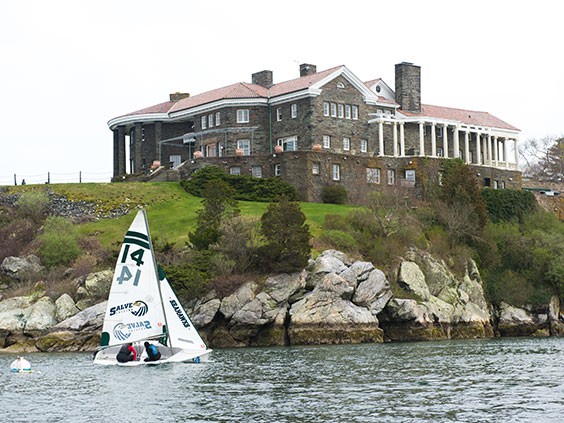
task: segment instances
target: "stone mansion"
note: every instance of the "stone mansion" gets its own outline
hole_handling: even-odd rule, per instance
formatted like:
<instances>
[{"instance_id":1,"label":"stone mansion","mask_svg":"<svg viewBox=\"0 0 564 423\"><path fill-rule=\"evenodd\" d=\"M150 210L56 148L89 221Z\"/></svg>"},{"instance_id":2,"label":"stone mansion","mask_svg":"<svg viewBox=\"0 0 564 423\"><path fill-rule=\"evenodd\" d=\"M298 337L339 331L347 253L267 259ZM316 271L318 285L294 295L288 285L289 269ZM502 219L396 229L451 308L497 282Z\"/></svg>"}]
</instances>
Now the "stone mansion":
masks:
<instances>
[{"instance_id":1,"label":"stone mansion","mask_svg":"<svg viewBox=\"0 0 564 423\"><path fill-rule=\"evenodd\" d=\"M422 104L421 99L421 67L405 62L395 65L395 91L381 79L363 82L344 65L318 72L314 64L300 64L298 78L274 84L272 71L266 70L253 74L251 83L241 82L195 95L180 93L171 94L169 101L111 119L108 124L113 133L114 182L134 174L146 179L187 178L194 171L206 165L218 165L231 174L247 174L257 177L280 177L295 185L302 201L320 202L324 186L344 185L350 203L362 203L369 191L401 188L417 190L423 172L439 174L443 158L460 158L475 169L475 175L481 185L494 188L521 188L521 175L518 169L517 141L519 129L486 112Z\"/></svg>"}]
</instances>

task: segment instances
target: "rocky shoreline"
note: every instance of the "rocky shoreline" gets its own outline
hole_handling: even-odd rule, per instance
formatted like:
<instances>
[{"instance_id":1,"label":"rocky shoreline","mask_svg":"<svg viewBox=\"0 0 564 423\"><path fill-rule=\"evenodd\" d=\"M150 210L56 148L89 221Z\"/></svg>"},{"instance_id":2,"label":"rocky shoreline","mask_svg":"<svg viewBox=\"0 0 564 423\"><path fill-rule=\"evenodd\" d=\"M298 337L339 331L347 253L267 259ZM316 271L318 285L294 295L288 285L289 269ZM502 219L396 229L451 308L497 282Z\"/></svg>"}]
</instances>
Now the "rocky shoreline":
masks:
<instances>
[{"instance_id":1,"label":"rocky shoreline","mask_svg":"<svg viewBox=\"0 0 564 423\"><path fill-rule=\"evenodd\" d=\"M463 277L456 277L444 263L425 252L413 249L403 259L391 284L385 274L370 263L352 260L343 253L333 250L322 252L303 272L272 276L262 283L250 280L230 295L221 298L213 292L186 305L193 322L211 348L233 347L388 342L475 338L487 338L497 336L562 336L564 332L564 317L557 296L540 309L520 308L507 304L492 305L486 302L479 272L474 262L468 259ZM65 293L55 300L48 297L40 283L30 296L0 299L0 353L72 351L93 351L98 346L106 302L97 300L106 296L111 284L112 270L90 274L81 284L74 299ZM2 264L2 271L11 277L41 265L33 257L20 258L8 257ZM392 291L392 285L399 286L399 290Z\"/></svg>"}]
</instances>

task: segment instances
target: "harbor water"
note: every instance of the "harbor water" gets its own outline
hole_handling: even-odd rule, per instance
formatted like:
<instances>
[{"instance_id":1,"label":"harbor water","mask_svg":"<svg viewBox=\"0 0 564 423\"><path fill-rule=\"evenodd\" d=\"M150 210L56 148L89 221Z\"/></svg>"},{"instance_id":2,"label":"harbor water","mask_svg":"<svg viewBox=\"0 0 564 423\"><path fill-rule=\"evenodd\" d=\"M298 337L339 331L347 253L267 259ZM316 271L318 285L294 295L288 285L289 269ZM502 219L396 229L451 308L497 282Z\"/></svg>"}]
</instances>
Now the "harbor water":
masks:
<instances>
[{"instance_id":1,"label":"harbor water","mask_svg":"<svg viewBox=\"0 0 564 423\"><path fill-rule=\"evenodd\" d=\"M194 364L170 364L152 367L101 367L92 364L92 354L80 353L26 354L25 358L31 362L33 373L10 373L10 365L16 355L0 355L0 418L6 422L348 422L555 422L564 419L564 338L498 338L485 340L295 347L229 349L214 350L210 363Z\"/></svg>"}]
</instances>

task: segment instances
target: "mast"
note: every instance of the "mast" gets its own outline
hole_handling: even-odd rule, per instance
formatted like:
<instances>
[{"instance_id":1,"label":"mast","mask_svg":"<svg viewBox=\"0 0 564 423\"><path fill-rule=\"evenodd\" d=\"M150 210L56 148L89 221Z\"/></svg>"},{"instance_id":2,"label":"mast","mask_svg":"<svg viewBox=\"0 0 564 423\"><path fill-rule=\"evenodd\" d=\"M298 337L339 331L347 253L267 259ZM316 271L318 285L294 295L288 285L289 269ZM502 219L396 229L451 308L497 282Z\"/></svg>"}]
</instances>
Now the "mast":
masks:
<instances>
[{"instance_id":1,"label":"mast","mask_svg":"<svg viewBox=\"0 0 564 423\"><path fill-rule=\"evenodd\" d=\"M169 332L170 329L168 323L162 295L160 279L154 250L150 233L147 216L144 208L142 211L144 217L145 223L149 244L151 249L153 264L153 268L155 273L156 281L158 288L159 296L164 318L166 330L166 335L169 341L171 354L172 356L173 352L172 339Z\"/></svg>"}]
</instances>

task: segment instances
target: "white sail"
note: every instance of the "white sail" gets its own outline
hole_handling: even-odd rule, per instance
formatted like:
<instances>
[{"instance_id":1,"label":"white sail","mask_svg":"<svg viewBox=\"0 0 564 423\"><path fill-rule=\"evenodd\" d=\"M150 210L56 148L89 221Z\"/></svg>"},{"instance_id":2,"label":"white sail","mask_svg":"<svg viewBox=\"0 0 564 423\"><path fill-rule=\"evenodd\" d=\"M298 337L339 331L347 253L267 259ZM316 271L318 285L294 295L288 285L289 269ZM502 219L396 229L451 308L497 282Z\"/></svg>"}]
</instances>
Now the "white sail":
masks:
<instances>
[{"instance_id":1,"label":"white sail","mask_svg":"<svg viewBox=\"0 0 564 423\"><path fill-rule=\"evenodd\" d=\"M116 265L103 326L101 346L109 346L133 342L162 335L165 322L159 291L152 249L145 212L141 209L138 213L125 236Z\"/></svg>"},{"instance_id":2,"label":"white sail","mask_svg":"<svg viewBox=\"0 0 564 423\"><path fill-rule=\"evenodd\" d=\"M159 271L156 264L145 212L140 210L126 234L117 261L105 315L99 351L95 354L94 363L104 365L112 365L137 366L143 364L156 364L168 362L206 362L211 351L207 348L173 291L163 272ZM117 355L121 347L127 343L132 343L137 352L137 360L118 364ZM145 340L155 345L161 354L161 358L156 361L144 362L147 355L144 349Z\"/></svg>"},{"instance_id":3,"label":"white sail","mask_svg":"<svg viewBox=\"0 0 564 423\"><path fill-rule=\"evenodd\" d=\"M206 346L178 299L174 293L166 277L161 280L161 292L163 300L167 323L169 329L170 343L173 347L192 351L197 350L206 351Z\"/></svg>"}]
</instances>

